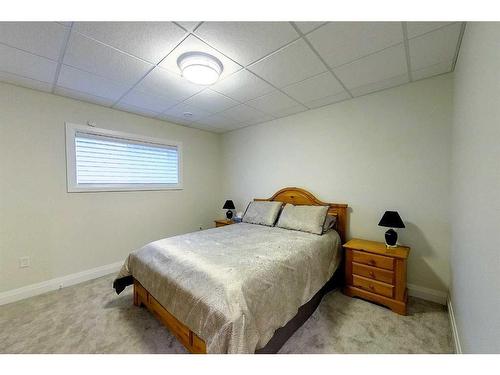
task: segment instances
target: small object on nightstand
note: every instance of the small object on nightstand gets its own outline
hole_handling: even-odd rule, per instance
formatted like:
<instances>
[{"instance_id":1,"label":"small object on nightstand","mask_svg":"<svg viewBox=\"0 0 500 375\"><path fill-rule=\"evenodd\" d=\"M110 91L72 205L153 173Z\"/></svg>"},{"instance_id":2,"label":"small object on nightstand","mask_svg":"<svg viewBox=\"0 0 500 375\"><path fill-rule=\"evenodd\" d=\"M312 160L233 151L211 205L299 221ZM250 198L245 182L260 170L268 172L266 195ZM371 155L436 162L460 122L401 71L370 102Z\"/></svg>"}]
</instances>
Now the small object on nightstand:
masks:
<instances>
[{"instance_id":1,"label":"small object on nightstand","mask_svg":"<svg viewBox=\"0 0 500 375\"><path fill-rule=\"evenodd\" d=\"M224 203L223 209L229 210L226 213L226 218L229 220L231 220L233 216L233 214L232 210L236 208L235 207L234 204L232 200L226 200L225 205Z\"/></svg>"},{"instance_id":2,"label":"small object on nightstand","mask_svg":"<svg viewBox=\"0 0 500 375\"><path fill-rule=\"evenodd\" d=\"M382 217L378 225L391 228L385 232L385 239L387 247L397 247L397 240L398 236L396 231L392 228L406 228L402 220L397 211L386 211Z\"/></svg>"},{"instance_id":3,"label":"small object on nightstand","mask_svg":"<svg viewBox=\"0 0 500 375\"><path fill-rule=\"evenodd\" d=\"M236 223L241 223L243 219L243 212L237 212L235 216L232 220Z\"/></svg>"},{"instance_id":4,"label":"small object on nightstand","mask_svg":"<svg viewBox=\"0 0 500 375\"><path fill-rule=\"evenodd\" d=\"M215 220L215 226L218 227L222 227L228 225L230 225L236 223L232 220L226 219L223 219L219 220Z\"/></svg>"},{"instance_id":5,"label":"small object on nightstand","mask_svg":"<svg viewBox=\"0 0 500 375\"><path fill-rule=\"evenodd\" d=\"M384 243L358 239L352 239L342 246L345 248L345 286L343 290L344 294L353 297L359 297L388 307L393 311L402 315L406 315L407 303L406 272L407 264L410 248L405 246L399 246L387 248Z\"/></svg>"}]
</instances>

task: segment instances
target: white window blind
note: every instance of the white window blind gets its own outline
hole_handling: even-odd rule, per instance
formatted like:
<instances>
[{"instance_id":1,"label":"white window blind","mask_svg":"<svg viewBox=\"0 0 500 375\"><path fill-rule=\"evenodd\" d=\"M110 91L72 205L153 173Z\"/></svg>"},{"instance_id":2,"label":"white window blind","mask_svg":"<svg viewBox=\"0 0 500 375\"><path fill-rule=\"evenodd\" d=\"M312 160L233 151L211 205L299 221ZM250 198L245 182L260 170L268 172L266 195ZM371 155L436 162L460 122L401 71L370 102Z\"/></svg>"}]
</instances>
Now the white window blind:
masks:
<instances>
[{"instance_id":1,"label":"white window blind","mask_svg":"<svg viewBox=\"0 0 500 375\"><path fill-rule=\"evenodd\" d=\"M70 191L128 190L149 190L175 188L180 188L181 177L180 170L180 145L175 143L162 140L145 139L138 136L87 127L75 126L69 126L70 139L66 141L69 145L68 162L73 164L68 166L68 186Z\"/></svg>"}]
</instances>

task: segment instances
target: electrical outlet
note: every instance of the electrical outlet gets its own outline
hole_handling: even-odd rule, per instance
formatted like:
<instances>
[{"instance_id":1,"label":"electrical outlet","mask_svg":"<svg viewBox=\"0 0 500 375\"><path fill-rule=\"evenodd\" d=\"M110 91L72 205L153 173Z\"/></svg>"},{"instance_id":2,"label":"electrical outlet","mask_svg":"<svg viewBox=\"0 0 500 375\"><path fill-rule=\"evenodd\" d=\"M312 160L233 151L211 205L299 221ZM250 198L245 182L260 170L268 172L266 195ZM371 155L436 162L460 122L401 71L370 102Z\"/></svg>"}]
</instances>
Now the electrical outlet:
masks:
<instances>
[{"instance_id":1,"label":"electrical outlet","mask_svg":"<svg viewBox=\"0 0 500 375\"><path fill-rule=\"evenodd\" d=\"M30 267L30 258L26 256L27 257L23 257L19 258L19 268L26 268Z\"/></svg>"},{"instance_id":2,"label":"electrical outlet","mask_svg":"<svg viewBox=\"0 0 500 375\"><path fill-rule=\"evenodd\" d=\"M201 224L199 227L199 230L203 230L203 228Z\"/></svg>"}]
</instances>

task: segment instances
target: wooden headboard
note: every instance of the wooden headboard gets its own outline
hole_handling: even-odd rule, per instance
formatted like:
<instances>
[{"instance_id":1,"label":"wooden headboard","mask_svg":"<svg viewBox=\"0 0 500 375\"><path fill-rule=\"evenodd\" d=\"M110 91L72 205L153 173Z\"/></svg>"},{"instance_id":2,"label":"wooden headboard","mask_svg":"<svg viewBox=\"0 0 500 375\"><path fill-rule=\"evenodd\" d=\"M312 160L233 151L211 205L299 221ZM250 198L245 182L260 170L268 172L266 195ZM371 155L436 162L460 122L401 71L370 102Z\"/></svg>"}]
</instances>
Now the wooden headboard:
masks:
<instances>
[{"instance_id":1,"label":"wooden headboard","mask_svg":"<svg viewBox=\"0 0 500 375\"><path fill-rule=\"evenodd\" d=\"M328 215L335 215L337 218L337 231L341 238L343 244L346 240L347 218L347 204L331 203L326 203L319 200L311 193L303 189L295 187L286 187L275 193L271 198L265 199L253 199L257 201L277 201L286 203L290 203L294 205L314 205L329 206Z\"/></svg>"}]
</instances>

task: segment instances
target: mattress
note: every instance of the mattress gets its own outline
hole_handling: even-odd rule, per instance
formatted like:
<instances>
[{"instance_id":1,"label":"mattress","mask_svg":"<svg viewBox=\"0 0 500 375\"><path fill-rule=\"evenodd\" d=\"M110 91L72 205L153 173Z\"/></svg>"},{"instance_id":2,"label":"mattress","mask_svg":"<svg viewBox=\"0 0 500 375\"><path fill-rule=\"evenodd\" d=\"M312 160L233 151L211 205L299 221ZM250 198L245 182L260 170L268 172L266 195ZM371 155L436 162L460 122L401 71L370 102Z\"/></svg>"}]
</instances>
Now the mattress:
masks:
<instances>
[{"instance_id":1,"label":"mattress","mask_svg":"<svg viewBox=\"0 0 500 375\"><path fill-rule=\"evenodd\" d=\"M282 327L296 315L299 308L311 299L331 277L340 263L340 237L334 229L322 235L246 223L241 223L222 227L196 232L155 241L129 254L116 280L132 276L140 282L167 310L205 341L208 353L252 353L265 346L278 328Z\"/></svg>"}]
</instances>

